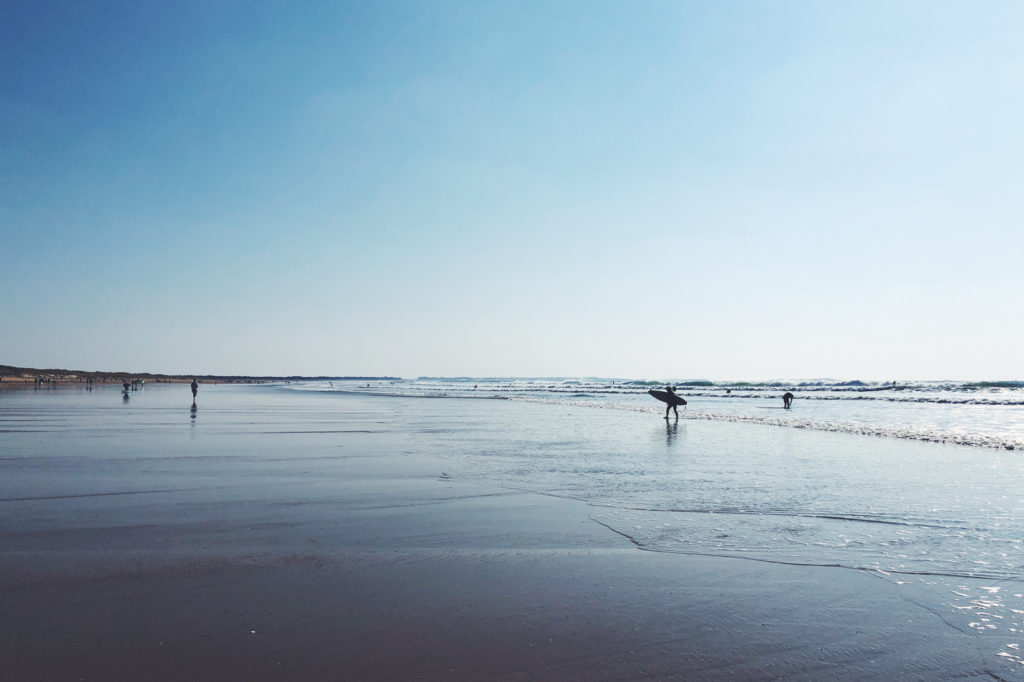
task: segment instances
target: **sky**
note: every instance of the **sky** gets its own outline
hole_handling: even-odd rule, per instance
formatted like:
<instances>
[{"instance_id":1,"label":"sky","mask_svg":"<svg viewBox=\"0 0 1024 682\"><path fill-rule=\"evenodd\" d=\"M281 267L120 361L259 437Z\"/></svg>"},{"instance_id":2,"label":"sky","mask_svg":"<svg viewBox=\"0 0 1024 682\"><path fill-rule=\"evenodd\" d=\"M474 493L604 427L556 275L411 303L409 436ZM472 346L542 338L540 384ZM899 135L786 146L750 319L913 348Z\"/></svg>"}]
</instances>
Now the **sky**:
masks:
<instances>
[{"instance_id":1,"label":"sky","mask_svg":"<svg viewBox=\"0 0 1024 682\"><path fill-rule=\"evenodd\" d=\"M661 379L1024 379L1024 229L1024 4L1017 2L813 2L395 1L47 2L4 0L0 10L0 363L28 367L197 374L455 376L588 376Z\"/></svg>"}]
</instances>

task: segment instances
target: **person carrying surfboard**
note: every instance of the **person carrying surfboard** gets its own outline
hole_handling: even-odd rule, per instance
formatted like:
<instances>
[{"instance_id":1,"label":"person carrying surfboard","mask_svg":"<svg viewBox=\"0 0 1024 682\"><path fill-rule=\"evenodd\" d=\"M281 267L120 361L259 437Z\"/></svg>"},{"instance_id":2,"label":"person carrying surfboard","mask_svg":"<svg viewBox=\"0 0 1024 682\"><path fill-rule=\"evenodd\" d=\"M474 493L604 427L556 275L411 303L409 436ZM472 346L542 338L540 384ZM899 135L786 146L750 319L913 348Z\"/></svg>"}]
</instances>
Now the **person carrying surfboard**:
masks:
<instances>
[{"instance_id":1,"label":"person carrying surfboard","mask_svg":"<svg viewBox=\"0 0 1024 682\"><path fill-rule=\"evenodd\" d=\"M655 389L648 390L649 395L667 404L665 418L668 419L670 409L675 411L678 420L678 414L677 405L687 405L687 401L675 393L674 387L666 386L665 390Z\"/></svg>"},{"instance_id":2,"label":"person carrying surfboard","mask_svg":"<svg viewBox=\"0 0 1024 682\"><path fill-rule=\"evenodd\" d=\"M666 385L665 390L673 400L671 402L667 402L666 408L665 419L668 419L670 410L675 411L675 416L678 420L678 413L677 406L679 403L675 400L682 400L676 395L674 387ZM686 404L684 400L682 404Z\"/></svg>"}]
</instances>

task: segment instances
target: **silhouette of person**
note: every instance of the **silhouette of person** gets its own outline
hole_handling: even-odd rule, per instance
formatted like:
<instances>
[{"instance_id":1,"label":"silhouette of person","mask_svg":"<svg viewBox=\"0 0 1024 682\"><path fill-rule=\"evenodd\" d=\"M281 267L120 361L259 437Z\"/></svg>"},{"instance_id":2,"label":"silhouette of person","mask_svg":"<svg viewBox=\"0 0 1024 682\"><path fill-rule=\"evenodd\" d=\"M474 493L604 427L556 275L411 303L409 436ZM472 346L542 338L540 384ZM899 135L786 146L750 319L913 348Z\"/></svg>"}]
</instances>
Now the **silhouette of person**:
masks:
<instances>
[{"instance_id":1,"label":"silhouette of person","mask_svg":"<svg viewBox=\"0 0 1024 682\"><path fill-rule=\"evenodd\" d=\"M671 398L678 400L681 404L685 405L686 401L676 395L674 387L666 386L665 389ZM670 410L674 411L676 419L678 419L677 403L671 402L673 403L667 403L665 417L666 421L669 417L669 412Z\"/></svg>"},{"instance_id":2,"label":"silhouette of person","mask_svg":"<svg viewBox=\"0 0 1024 682\"><path fill-rule=\"evenodd\" d=\"M193 396L193 404L195 404L198 390L198 383L194 378L191 384L191 388Z\"/></svg>"},{"instance_id":3,"label":"silhouette of person","mask_svg":"<svg viewBox=\"0 0 1024 682\"><path fill-rule=\"evenodd\" d=\"M787 392L783 395L784 409L790 409L794 397L791 392Z\"/></svg>"}]
</instances>

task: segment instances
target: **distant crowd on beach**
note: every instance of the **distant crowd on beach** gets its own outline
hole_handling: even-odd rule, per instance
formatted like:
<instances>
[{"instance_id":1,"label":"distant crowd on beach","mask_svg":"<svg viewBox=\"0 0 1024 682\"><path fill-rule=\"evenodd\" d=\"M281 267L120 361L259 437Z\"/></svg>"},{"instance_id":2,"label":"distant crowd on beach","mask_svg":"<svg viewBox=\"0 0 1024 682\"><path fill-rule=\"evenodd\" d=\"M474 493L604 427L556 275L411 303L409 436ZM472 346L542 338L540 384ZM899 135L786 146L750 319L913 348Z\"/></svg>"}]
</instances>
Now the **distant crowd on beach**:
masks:
<instances>
[{"instance_id":1,"label":"distant crowd on beach","mask_svg":"<svg viewBox=\"0 0 1024 682\"><path fill-rule=\"evenodd\" d=\"M34 375L30 376L0 375L0 383L5 383L13 385L32 385L37 386L60 385L79 385L90 386L94 384L111 384L115 385L127 383L137 386L149 381L155 383L187 383L188 379L165 379L149 377L138 377L119 375L85 376L56 374L54 375Z\"/></svg>"},{"instance_id":2,"label":"distant crowd on beach","mask_svg":"<svg viewBox=\"0 0 1024 682\"><path fill-rule=\"evenodd\" d=\"M156 376L148 374L131 375L121 374L94 374L88 375L78 374L40 373L21 373L0 370L0 384L8 384L14 386L32 385L38 387L44 386L75 385L89 386L103 384L122 385L126 382L137 387L146 382L168 384L188 384L194 379L185 377ZM262 384L268 380L251 378L208 378L204 380L214 384L227 383Z\"/></svg>"}]
</instances>

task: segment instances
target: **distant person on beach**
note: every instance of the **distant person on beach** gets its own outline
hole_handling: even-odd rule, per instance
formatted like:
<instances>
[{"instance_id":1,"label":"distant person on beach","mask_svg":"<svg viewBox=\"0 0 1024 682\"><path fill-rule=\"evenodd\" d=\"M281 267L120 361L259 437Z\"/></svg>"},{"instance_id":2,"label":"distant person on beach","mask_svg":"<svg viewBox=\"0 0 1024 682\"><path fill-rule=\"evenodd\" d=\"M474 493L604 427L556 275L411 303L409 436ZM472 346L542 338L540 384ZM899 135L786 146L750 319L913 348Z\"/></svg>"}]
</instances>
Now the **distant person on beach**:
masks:
<instances>
[{"instance_id":1,"label":"distant person on beach","mask_svg":"<svg viewBox=\"0 0 1024 682\"><path fill-rule=\"evenodd\" d=\"M787 392L783 395L784 409L790 409L794 397L791 392Z\"/></svg>"},{"instance_id":2,"label":"distant person on beach","mask_svg":"<svg viewBox=\"0 0 1024 682\"><path fill-rule=\"evenodd\" d=\"M193 396L193 404L195 404L197 395L198 388L198 384L195 378L191 384L191 388Z\"/></svg>"}]
</instances>

